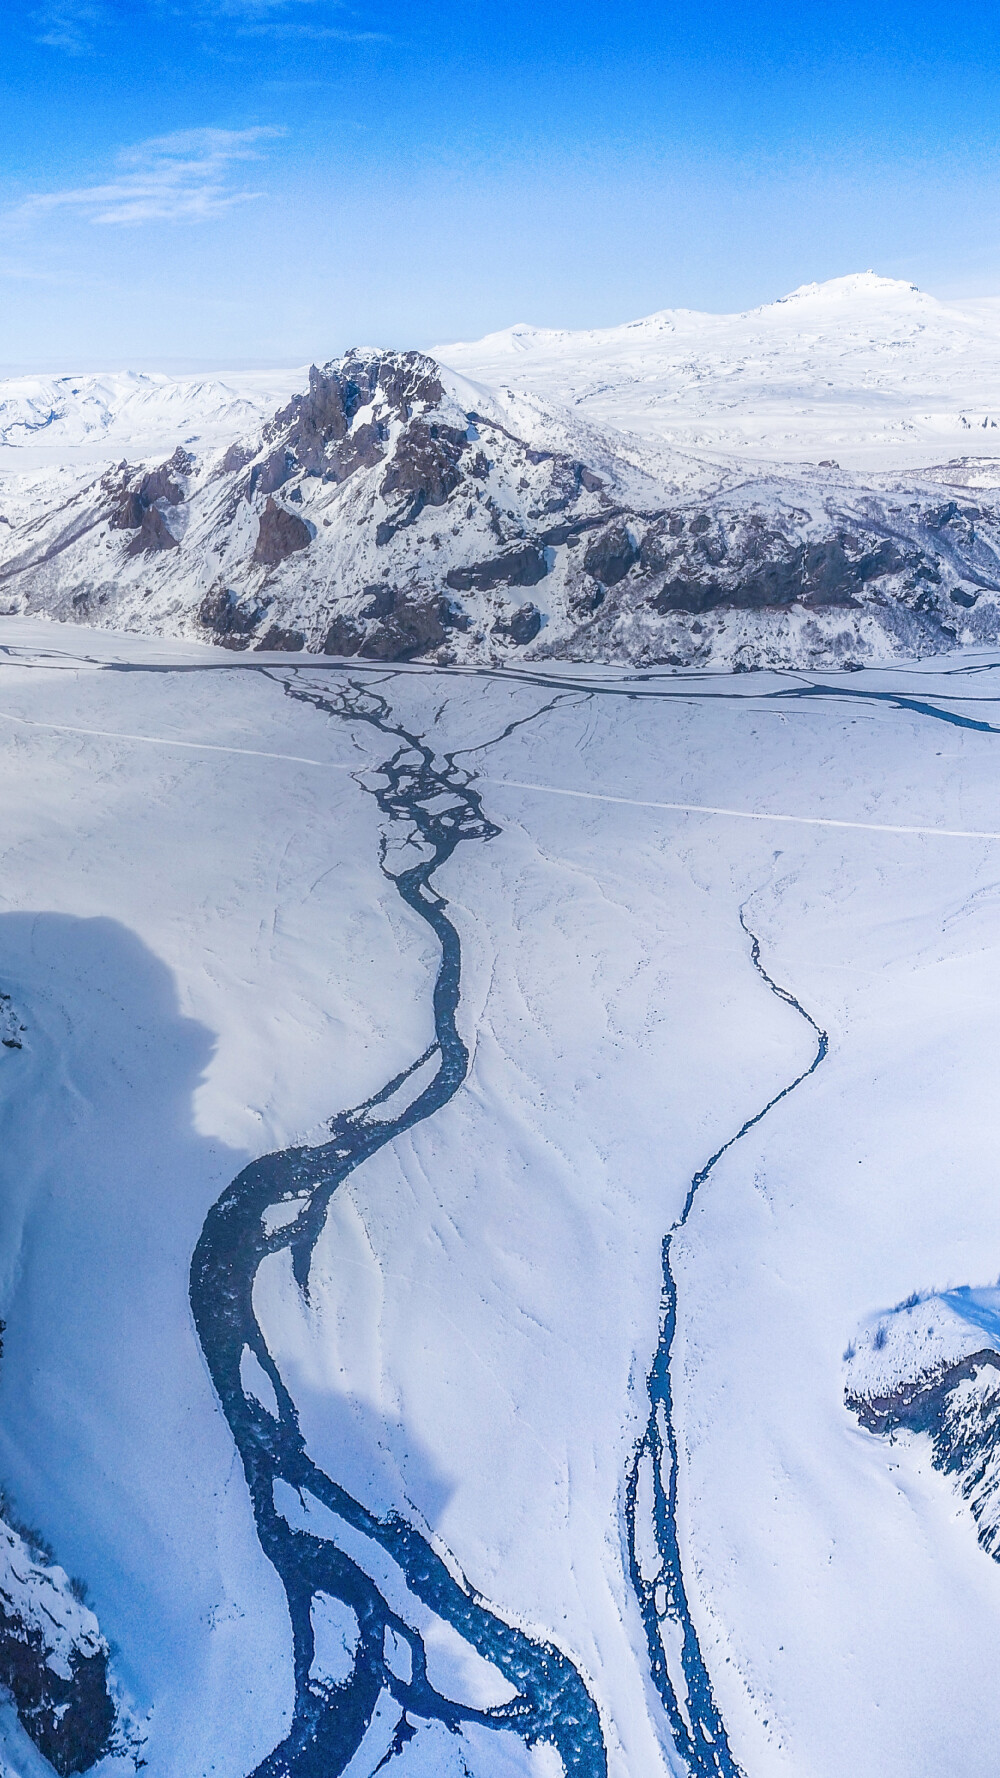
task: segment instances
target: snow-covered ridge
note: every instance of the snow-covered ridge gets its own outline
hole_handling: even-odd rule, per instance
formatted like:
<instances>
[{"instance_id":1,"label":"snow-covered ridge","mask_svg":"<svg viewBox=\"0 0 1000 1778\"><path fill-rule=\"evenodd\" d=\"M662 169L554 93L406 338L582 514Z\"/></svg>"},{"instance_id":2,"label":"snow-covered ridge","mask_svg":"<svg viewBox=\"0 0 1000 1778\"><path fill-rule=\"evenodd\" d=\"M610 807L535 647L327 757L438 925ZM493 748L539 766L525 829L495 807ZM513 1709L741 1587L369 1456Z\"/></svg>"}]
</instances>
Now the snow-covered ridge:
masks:
<instances>
[{"instance_id":1,"label":"snow-covered ridge","mask_svg":"<svg viewBox=\"0 0 1000 1778\"><path fill-rule=\"evenodd\" d=\"M848 1395L868 1401L891 1397L894 1392L929 1377L939 1378L944 1371L985 1350L997 1353L1000 1367L1000 1287L980 1289L963 1288L922 1296L872 1320L853 1343L847 1363Z\"/></svg>"},{"instance_id":2,"label":"snow-covered ridge","mask_svg":"<svg viewBox=\"0 0 1000 1778\"><path fill-rule=\"evenodd\" d=\"M733 316L667 309L623 326L578 332L516 326L477 341L441 344L433 352L445 365L492 383L507 383L570 404L596 423L624 428L683 450L737 457L743 463L809 462L834 456L843 467L869 471L925 466L962 452L1000 457L1000 313L992 302L942 303L907 282L868 272L800 287L778 301Z\"/></svg>"},{"instance_id":3,"label":"snow-covered ridge","mask_svg":"<svg viewBox=\"0 0 1000 1778\"><path fill-rule=\"evenodd\" d=\"M163 374L128 372L81 376L19 377L0 381L0 468L101 464L116 456L145 457L171 451L179 441L206 447L258 430L265 419L308 380L305 370L236 373L222 377L173 377Z\"/></svg>"},{"instance_id":4,"label":"snow-covered ridge","mask_svg":"<svg viewBox=\"0 0 1000 1778\"><path fill-rule=\"evenodd\" d=\"M0 609L244 647L453 662L537 658L737 668L864 663L1000 640L1000 313L994 305L945 306L906 283L866 273L796 290L781 301L736 318L669 310L621 328L572 335L519 327L475 345L440 349L450 366L422 353L359 349L312 371L184 381L157 376L26 380L0 387Z\"/></svg>"}]
</instances>

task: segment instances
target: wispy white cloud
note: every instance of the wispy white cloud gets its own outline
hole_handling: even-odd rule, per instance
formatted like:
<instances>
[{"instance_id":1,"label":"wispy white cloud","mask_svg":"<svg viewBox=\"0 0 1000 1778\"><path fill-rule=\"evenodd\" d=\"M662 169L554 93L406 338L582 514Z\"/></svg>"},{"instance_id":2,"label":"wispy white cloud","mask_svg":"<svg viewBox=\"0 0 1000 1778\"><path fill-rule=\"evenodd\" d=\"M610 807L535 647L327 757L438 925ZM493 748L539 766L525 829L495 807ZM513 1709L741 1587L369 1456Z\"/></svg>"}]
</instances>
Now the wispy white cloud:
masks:
<instances>
[{"instance_id":1,"label":"wispy white cloud","mask_svg":"<svg viewBox=\"0 0 1000 1778\"><path fill-rule=\"evenodd\" d=\"M206 19L229 22L243 35L265 35L335 41L355 44L388 42L386 33L368 27L357 21L357 15L340 0L201 0L202 16Z\"/></svg>"},{"instance_id":2,"label":"wispy white cloud","mask_svg":"<svg viewBox=\"0 0 1000 1778\"><path fill-rule=\"evenodd\" d=\"M108 21L104 6L89 0L52 0L52 2L35 10L31 16L37 42L76 57L92 54L94 33Z\"/></svg>"},{"instance_id":3,"label":"wispy white cloud","mask_svg":"<svg viewBox=\"0 0 1000 1778\"><path fill-rule=\"evenodd\" d=\"M171 26L201 34L221 28L242 37L266 36L357 44L390 42L386 32L369 27L344 0L137 0L130 11L146 15L148 22L170 20ZM32 11L31 20L37 42L79 58L97 52L116 20L106 0L49 0Z\"/></svg>"},{"instance_id":4,"label":"wispy white cloud","mask_svg":"<svg viewBox=\"0 0 1000 1778\"><path fill-rule=\"evenodd\" d=\"M14 212L15 220L28 221L59 211L75 213L98 225L133 225L151 222L198 222L220 217L235 206L263 197L263 192L243 187L236 178L237 166L262 159L265 145L286 133L275 127L258 127L240 131L207 128L183 131L148 140L122 152L118 159L120 173L105 183L33 195Z\"/></svg>"}]
</instances>

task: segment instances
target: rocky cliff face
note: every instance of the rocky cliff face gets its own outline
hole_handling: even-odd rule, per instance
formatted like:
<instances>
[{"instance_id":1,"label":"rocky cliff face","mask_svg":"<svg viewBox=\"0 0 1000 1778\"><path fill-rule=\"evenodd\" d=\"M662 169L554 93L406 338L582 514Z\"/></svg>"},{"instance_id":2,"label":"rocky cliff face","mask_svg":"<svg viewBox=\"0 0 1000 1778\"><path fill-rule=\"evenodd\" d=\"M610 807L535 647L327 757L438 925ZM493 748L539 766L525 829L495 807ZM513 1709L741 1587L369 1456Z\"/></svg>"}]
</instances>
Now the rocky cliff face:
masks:
<instances>
[{"instance_id":1,"label":"rocky cliff face","mask_svg":"<svg viewBox=\"0 0 1000 1778\"><path fill-rule=\"evenodd\" d=\"M465 384L420 353L355 352L310 374L309 383L259 434L197 459L182 445L163 464L117 466L92 482L63 474L8 480L0 492L0 607L133 630L198 637L238 649L300 649L376 659L489 660L547 658L724 665L850 663L1000 639L1000 498L922 480L865 487L834 469L737 481L730 473L678 466L624 438L596 433L539 404Z\"/></svg>"},{"instance_id":2,"label":"rocky cliff face","mask_svg":"<svg viewBox=\"0 0 1000 1778\"><path fill-rule=\"evenodd\" d=\"M868 1431L890 1440L901 1431L927 1436L934 1467L950 1477L972 1513L981 1546L1000 1562L1000 1291L993 1289L963 1290L911 1300L869 1328L848 1353L847 1407Z\"/></svg>"},{"instance_id":3,"label":"rocky cliff face","mask_svg":"<svg viewBox=\"0 0 1000 1778\"><path fill-rule=\"evenodd\" d=\"M117 1713L108 1688L108 1649L93 1613L83 1603L67 1574L27 1537L0 1519L0 1684L12 1698L24 1728L57 1773L65 1775L89 1770L109 1750Z\"/></svg>"}]
</instances>

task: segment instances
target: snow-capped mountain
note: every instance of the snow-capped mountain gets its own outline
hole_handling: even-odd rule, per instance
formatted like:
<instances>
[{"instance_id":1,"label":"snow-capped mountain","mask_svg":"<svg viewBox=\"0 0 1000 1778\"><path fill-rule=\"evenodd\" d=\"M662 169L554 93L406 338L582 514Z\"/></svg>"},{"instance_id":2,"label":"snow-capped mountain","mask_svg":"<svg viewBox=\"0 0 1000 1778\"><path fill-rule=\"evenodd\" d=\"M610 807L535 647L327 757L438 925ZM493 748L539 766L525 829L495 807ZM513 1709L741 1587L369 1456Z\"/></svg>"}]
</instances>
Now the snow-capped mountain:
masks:
<instances>
[{"instance_id":1,"label":"snow-capped mountain","mask_svg":"<svg viewBox=\"0 0 1000 1778\"><path fill-rule=\"evenodd\" d=\"M6 446L0 446L0 599L3 609L247 648L452 662L558 659L676 665L850 665L994 642L1000 637L1000 465L990 456L1000 437L990 413L954 408L955 435L910 419L929 402L1000 389L1000 331L988 312L953 310L901 283L867 276L809 287L747 317L704 317L672 312L606 334L552 335L518 328L473 347L441 349L455 368L418 352L356 351L284 382L291 398L263 418L277 385L118 378L17 390L5 386ZM714 443L676 419L686 401L701 426L716 411L730 415ZM824 438L822 459L797 463L811 426ZM948 438L967 454L936 462ZM851 451L833 455L842 422ZM847 466L867 453L879 472Z\"/></svg>"},{"instance_id":2,"label":"snow-capped mountain","mask_svg":"<svg viewBox=\"0 0 1000 1778\"><path fill-rule=\"evenodd\" d=\"M433 355L467 376L530 391L569 405L595 423L632 431L684 451L737 459L745 465L812 462L835 457L844 468L872 472L921 467L962 454L990 459L1000 457L1000 304L991 300L944 304L907 283L869 272L802 287L777 302L734 316L668 309L624 326L579 332L516 326L474 342L435 346Z\"/></svg>"}]
</instances>

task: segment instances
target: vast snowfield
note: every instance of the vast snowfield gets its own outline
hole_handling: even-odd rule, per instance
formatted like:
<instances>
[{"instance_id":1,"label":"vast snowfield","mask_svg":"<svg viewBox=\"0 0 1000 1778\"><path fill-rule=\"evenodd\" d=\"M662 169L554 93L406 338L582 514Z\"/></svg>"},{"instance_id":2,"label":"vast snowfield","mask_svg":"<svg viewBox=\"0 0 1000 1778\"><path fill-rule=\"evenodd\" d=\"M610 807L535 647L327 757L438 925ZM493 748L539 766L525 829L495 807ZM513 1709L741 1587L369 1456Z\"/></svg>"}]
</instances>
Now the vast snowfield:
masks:
<instances>
[{"instance_id":1,"label":"vast snowfield","mask_svg":"<svg viewBox=\"0 0 1000 1778\"><path fill-rule=\"evenodd\" d=\"M519 325L480 340L433 347L434 356L464 375L569 403L584 418L668 443L679 451L732 457L748 466L790 462L813 466L835 457L842 468L873 473L928 466L960 456L1000 458L1000 305L996 298L944 303L906 282L868 272L804 286L776 302L733 316L669 309L619 327L575 332Z\"/></svg>"},{"instance_id":2,"label":"vast snowfield","mask_svg":"<svg viewBox=\"0 0 1000 1778\"><path fill-rule=\"evenodd\" d=\"M1000 1576L955 1478L935 1467L923 1433L878 1436L844 1402L866 1342L906 1299L993 1285L1000 1273L993 1102L1000 977L1000 657L983 653L864 672L706 674L552 665L501 671L251 655L10 617L0 622L0 831L3 847L0 988L14 1047L0 1049L4 1217L0 1226L0 1478L17 1513L87 1587L128 1732L97 1770L121 1778L137 1745L150 1778L247 1778L296 1727L288 1577L265 1556L260 1534L349 1557L398 1626L386 1634L376 1708L352 1752L262 1770L360 1778L600 1778L777 1778L993 1778L1000 1721L994 1674ZM247 1280L257 1329L240 1358L243 1407L217 1394L189 1270L243 1168L267 1154L301 1180L263 1213L271 1248ZM313 1664L297 1695L333 1721L358 1656L358 1616L326 1587L312 1596ZM630 1479L649 1418L651 1376L678 1461L669 1524ZM305 1246L281 1245L350 1106L362 1158L329 1196ZM245 1478L293 1413L315 1483L275 1476L270 1520ZM449 1017L439 966L453 933L461 949L454 1028L469 1070L425 1115ZM517 1639L552 1704L496 1715L518 1691L502 1649ZM48 1771L8 1708L1 1759L11 1778ZM684 1610L664 1609L665 1529L675 1538ZM393 806L381 765L396 753L420 777ZM397 883L429 863L434 873L409 903ZM662 1321L665 1237L677 1322ZM963 1358L971 1343L959 1333L934 1350ZM439 839L451 818L462 824L450 856ZM376 1125L404 1108L380 1147Z\"/></svg>"}]
</instances>

